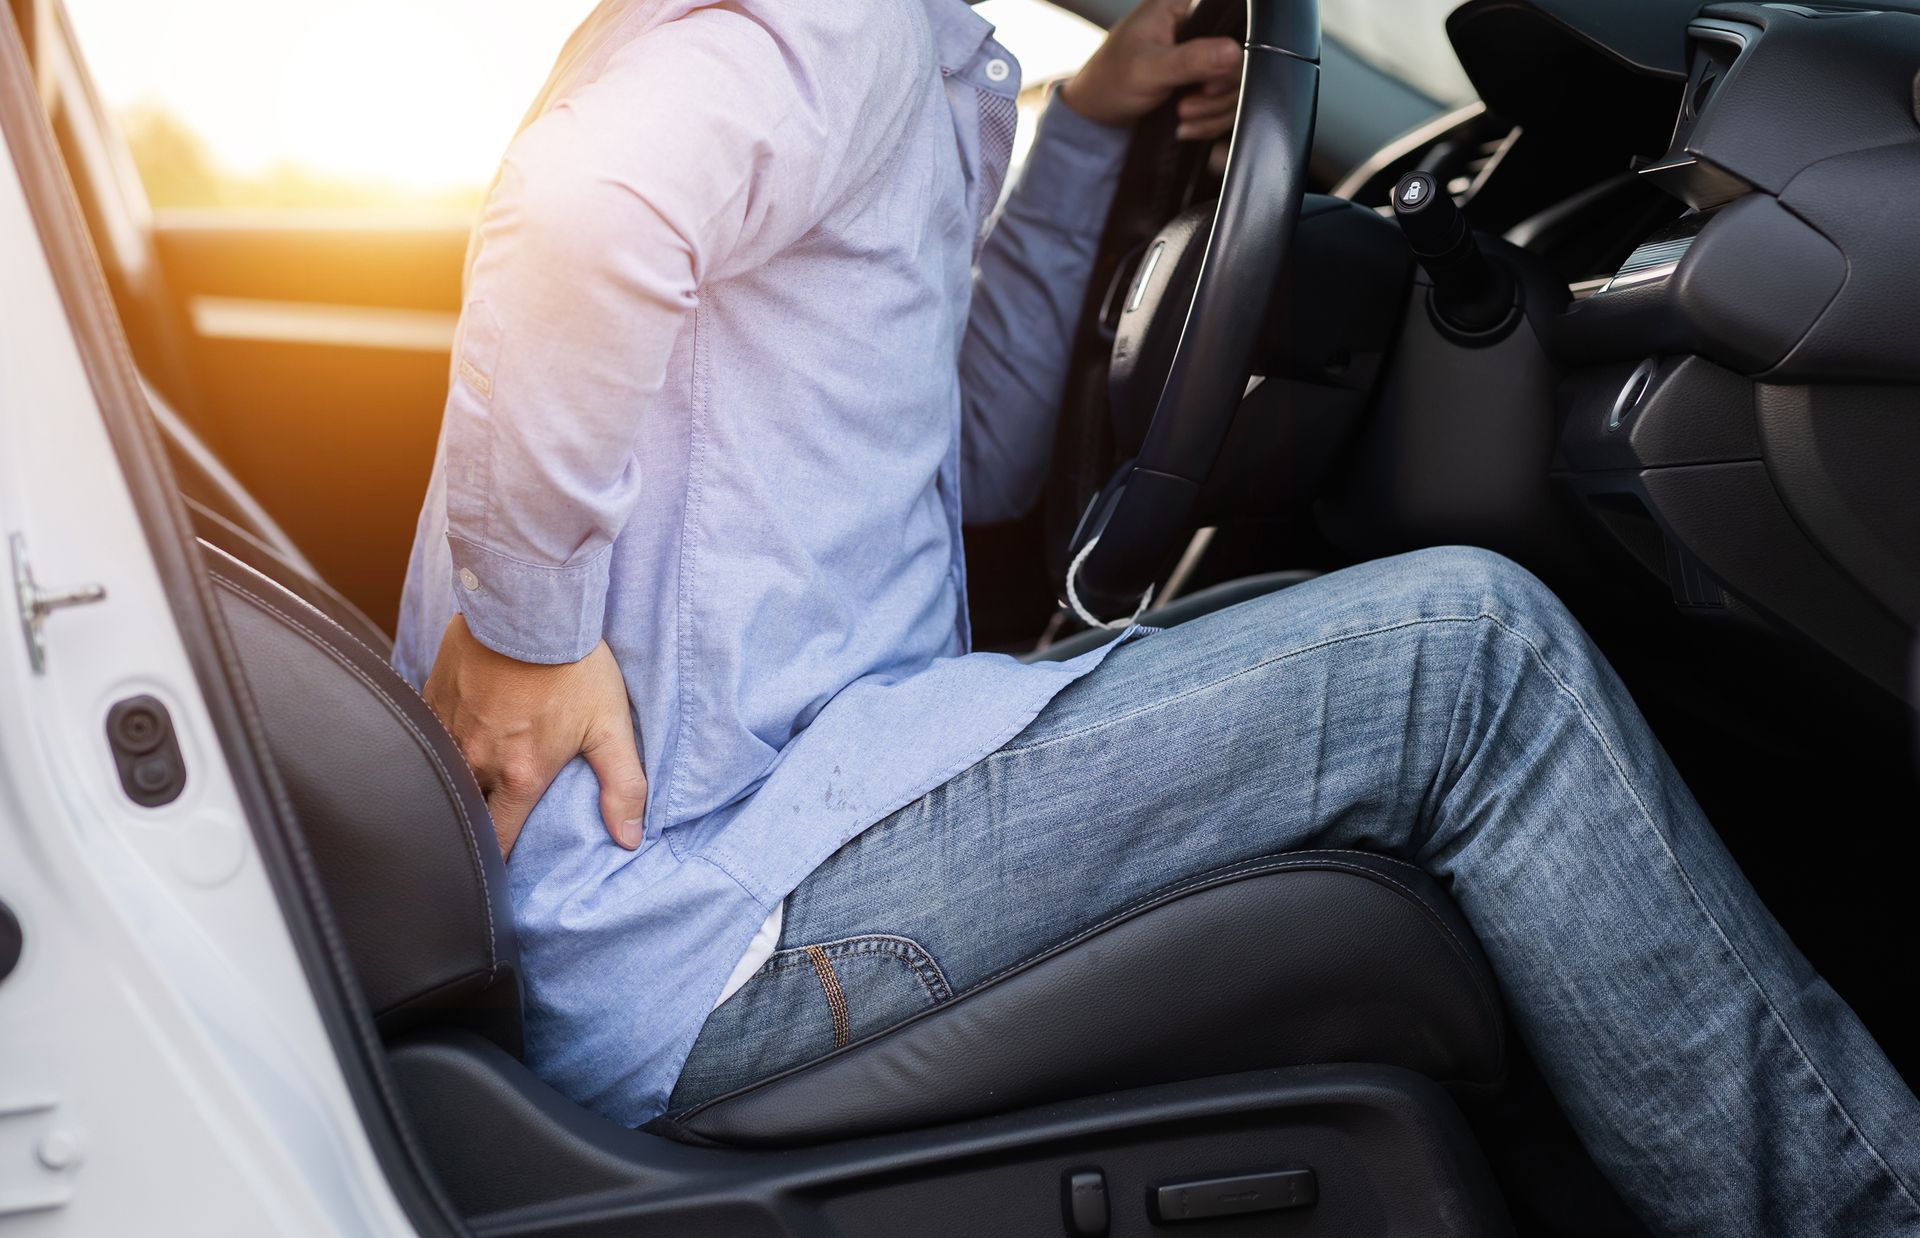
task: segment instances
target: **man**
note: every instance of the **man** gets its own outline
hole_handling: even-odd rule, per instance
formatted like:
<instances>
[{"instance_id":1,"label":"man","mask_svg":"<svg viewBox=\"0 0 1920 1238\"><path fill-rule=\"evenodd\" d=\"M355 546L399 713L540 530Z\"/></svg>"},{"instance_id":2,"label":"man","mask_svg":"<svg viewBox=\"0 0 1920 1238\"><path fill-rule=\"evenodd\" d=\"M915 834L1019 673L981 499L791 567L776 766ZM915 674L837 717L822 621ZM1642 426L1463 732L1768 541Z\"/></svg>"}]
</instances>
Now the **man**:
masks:
<instances>
[{"instance_id":1,"label":"man","mask_svg":"<svg viewBox=\"0 0 1920 1238\"><path fill-rule=\"evenodd\" d=\"M1404 856L1447 880L1499 973L1518 1025L1599 1163L1657 1229L1693 1233L1916 1232L1914 1100L1851 1012L1815 977L1747 887L1608 668L1554 598L1520 569L1480 551L1437 551L1369 565L1057 665L969 654L959 519L1018 515L1038 493L1073 325L1131 121L1182 90L1183 139L1210 140L1229 127L1240 51L1222 39L1174 43L1182 0L1147 0L1048 105L1026 170L982 246L1013 138L1017 70L964 0L608 0L575 37L506 159L475 237L441 450L414 548L397 660L452 728L487 791L510 874L528 974L530 1061L578 1100L629 1124L748 1082L895 1023L1069 937L1147 892L1229 863L1310 847L1357 847ZM827 1018L814 955L834 970L843 1021Z\"/></svg>"}]
</instances>

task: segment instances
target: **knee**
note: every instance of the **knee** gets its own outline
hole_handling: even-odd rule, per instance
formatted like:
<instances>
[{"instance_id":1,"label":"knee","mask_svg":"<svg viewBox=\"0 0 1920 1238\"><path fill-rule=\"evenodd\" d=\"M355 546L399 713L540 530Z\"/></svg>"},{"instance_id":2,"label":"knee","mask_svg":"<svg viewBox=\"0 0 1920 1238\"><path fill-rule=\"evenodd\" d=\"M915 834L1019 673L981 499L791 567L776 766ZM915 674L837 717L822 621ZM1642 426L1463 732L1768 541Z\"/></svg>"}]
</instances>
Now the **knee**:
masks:
<instances>
[{"instance_id":1,"label":"knee","mask_svg":"<svg viewBox=\"0 0 1920 1238\"><path fill-rule=\"evenodd\" d=\"M1571 620L1559 598L1530 571L1497 552L1469 546L1446 546L1418 551L1402 557L1429 605L1464 613L1489 615L1511 626L1528 628L1555 627Z\"/></svg>"}]
</instances>

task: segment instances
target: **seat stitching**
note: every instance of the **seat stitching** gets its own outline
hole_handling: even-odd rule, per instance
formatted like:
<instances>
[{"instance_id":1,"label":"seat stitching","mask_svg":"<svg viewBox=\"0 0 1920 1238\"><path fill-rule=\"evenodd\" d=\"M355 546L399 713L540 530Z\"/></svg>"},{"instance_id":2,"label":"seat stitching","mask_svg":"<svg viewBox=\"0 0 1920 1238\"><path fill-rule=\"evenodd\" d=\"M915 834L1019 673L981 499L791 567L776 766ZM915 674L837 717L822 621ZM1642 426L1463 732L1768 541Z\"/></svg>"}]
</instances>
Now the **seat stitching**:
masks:
<instances>
[{"instance_id":1,"label":"seat stitching","mask_svg":"<svg viewBox=\"0 0 1920 1238\"><path fill-rule=\"evenodd\" d=\"M1324 852L1289 853L1287 858L1249 861L1190 878L1151 894L1068 939L986 977L953 1000L964 1000L1123 922L1193 892L1277 872L1319 869L1346 873L1384 882L1408 897L1440 931L1469 975L1481 1011L1496 1045L1504 1045L1504 1030L1495 1004L1470 954L1452 931L1415 891L1402 883L1357 863L1319 858ZM842 1053L838 1048L834 1053L700 1103L679 1115L678 1121L689 1121L712 1107L754 1093L811 1069ZM865 1038L851 1049L887 1037L933 1013L938 1006ZM1367 852L1348 851L1339 853L1386 859Z\"/></svg>"},{"instance_id":2,"label":"seat stitching","mask_svg":"<svg viewBox=\"0 0 1920 1238\"><path fill-rule=\"evenodd\" d=\"M263 846L270 840L281 848L308 903L309 922L320 937L330 976L338 985L338 995L346 1005L356 1045L372 1056L371 1082L390 1112L399 1112L400 1103L392 1077L381 1065L380 1044L373 1013L345 963L349 952L337 917L327 904L310 843L295 826L296 813L284 781L267 755L264 722L214 591L215 573L203 562L194 564L188 559L193 596L214 636L212 643L229 704L238 713L248 759L256 762L257 791L270 805L270 817L264 822L255 817L253 805L246 805L246 814ZM162 448L150 407L146 417L135 416L134 421L145 448L157 458ZM396 1134L412 1157L425 1157L410 1124L399 1123ZM123 332L108 333L124 370L133 372L133 363ZM229 776L238 784L238 774L230 769Z\"/></svg>"},{"instance_id":3,"label":"seat stitching","mask_svg":"<svg viewBox=\"0 0 1920 1238\"><path fill-rule=\"evenodd\" d=\"M428 740L384 688L299 620L239 583L213 572L212 579L230 591L246 596L259 606L279 616L301 632L307 641L356 677L412 735L439 773L443 791L458 813L465 828L461 832L468 850L486 919L488 935L489 985L497 979L499 965L494 914L483 864L479 856L471 819L453 785L453 779Z\"/></svg>"},{"instance_id":4,"label":"seat stitching","mask_svg":"<svg viewBox=\"0 0 1920 1238\"><path fill-rule=\"evenodd\" d=\"M417 1004L450 991L457 991L475 976L485 974L490 977L492 973L482 973L477 970L470 970L445 981L437 982L394 1002L385 1011L377 1012L377 1018L410 1008ZM483 987L490 987L493 981L489 978Z\"/></svg>"},{"instance_id":5,"label":"seat stitching","mask_svg":"<svg viewBox=\"0 0 1920 1238\"><path fill-rule=\"evenodd\" d=\"M310 643L360 680L411 734L437 770L447 799L451 802L465 827L461 832L472 862L488 929L489 984L497 978L498 966L495 923L490 894L474 837L473 823L453 785L454 780L429 741L386 690L299 620L239 583L213 572L212 578L224 587L248 597L258 605L278 615L301 632ZM339 627L316 608L314 613L333 627ZM347 633L363 651L368 647Z\"/></svg>"},{"instance_id":6,"label":"seat stitching","mask_svg":"<svg viewBox=\"0 0 1920 1238\"><path fill-rule=\"evenodd\" d=\"M369 646L349 629L310 601L289 589L280 586L288 597L332 628L336 629L371 657L383 665L389 665L389 659ZM229 560L242 569L255 574L264 574L219 547L202 540L202 545ZM211 578L270 606L256 595L246 590L245 586L230 580L216 571L209 571ZM402 676L401 683L407 683Z\"/></svg>"},{"instance_id":7,"label":"seat stitching","mask_svg":"<svg viewBox=\"0 0 1920 1238\"><path fill-rule=\"evenodd\" d=\"M1450 928L1413 889L1399 881L1361 865L1321 859L1330 853L1374 857L1371 853L1349 850L1290 853L1285 860L1247 862L1243 871L1235 872L1239 865L1201 875L1149 895L1069 939L988 976L974 988L983 987L1072 946L1146 910L1215 884L1268 873L1324 865L1382 881L1398 890L1423 911L1444 936L1471 977L1495 1040L1503 1039L1497 1005L1484 989L1471 955Z\"/></svg>"},{"instance_id":8,"label":"seat stitching","mask_svg":"<svg viewBox=\"0 0 1920 1238\"><path fill-rule=\"evenodd\" d=\"M1380 862L1394 865L1431 878L1432 874L1417 864L1394 856L1351 848L1316 848L1307 855L1343 855L1358 856Z\"/></svg>"}]
</instances>

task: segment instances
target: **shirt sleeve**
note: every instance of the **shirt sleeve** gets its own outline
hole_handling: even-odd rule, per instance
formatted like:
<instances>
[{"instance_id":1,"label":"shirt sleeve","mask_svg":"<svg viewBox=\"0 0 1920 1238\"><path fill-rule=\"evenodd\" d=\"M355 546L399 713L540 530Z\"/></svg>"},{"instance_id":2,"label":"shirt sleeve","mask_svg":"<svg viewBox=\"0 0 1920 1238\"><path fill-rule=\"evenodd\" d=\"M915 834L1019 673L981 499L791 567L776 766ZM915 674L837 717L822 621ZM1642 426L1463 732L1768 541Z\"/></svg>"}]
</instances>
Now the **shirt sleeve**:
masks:
<instances>
[{"instance_id":1,"label":"shirt sleeve","mask_svg":"<svg viewBox=\"0 0 1920 1238\"><path fill-rule=\"evenodd\" d=\"M558 663L583 658L601 638L611 550L645 480L646 463L635 456L636 436L704 279L798 238L815 220L821 167L814 143L788 138L803 98L776 42L764 28L731 9L711 7L636 36L591 80L566 94L515 137L478 225L443 424L454 596L474 635L491 649L525 662Z\"/></svg>"},{"instance_id":2,"label":"shirt sleeve","mask_svg":"<svg viewBox=\"0 0 1920 1238\"><path fill-rule=\"evenodd\" d=\"M962 465L963 506L970 522L1018 519L1034 505L1045 477L1074 337L1087 283L1126 149L1129 130L1097 124L1076 114L1055 96L1046 106L1023 171L982 250L975 279L972 307L960 359L963 400Z\"/></svg>"}]
</instances>

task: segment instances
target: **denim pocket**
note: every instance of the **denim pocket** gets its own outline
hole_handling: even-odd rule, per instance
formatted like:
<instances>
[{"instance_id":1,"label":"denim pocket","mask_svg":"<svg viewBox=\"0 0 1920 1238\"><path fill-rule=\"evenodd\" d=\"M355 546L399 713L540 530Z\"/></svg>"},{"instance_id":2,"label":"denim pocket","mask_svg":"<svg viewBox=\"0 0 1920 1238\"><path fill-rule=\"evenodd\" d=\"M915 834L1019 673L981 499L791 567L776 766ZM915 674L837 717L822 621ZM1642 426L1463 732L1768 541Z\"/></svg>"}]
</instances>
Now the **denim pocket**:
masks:
<instances>
[{"instance_id":1,"label":"denim pocket","mask_svg":"<svg viewBox=\"0 0 1920 1238\"><path fill-rule=\"evenodd\" d=\"M953 996L937 963L919 944L907 938L888 935L867 935L778 952L730 998L709 1015L669 1100L672 1108L695 1104L822 1057L840 1047L886 1029Z\"/></svg>"}]
</instances>

